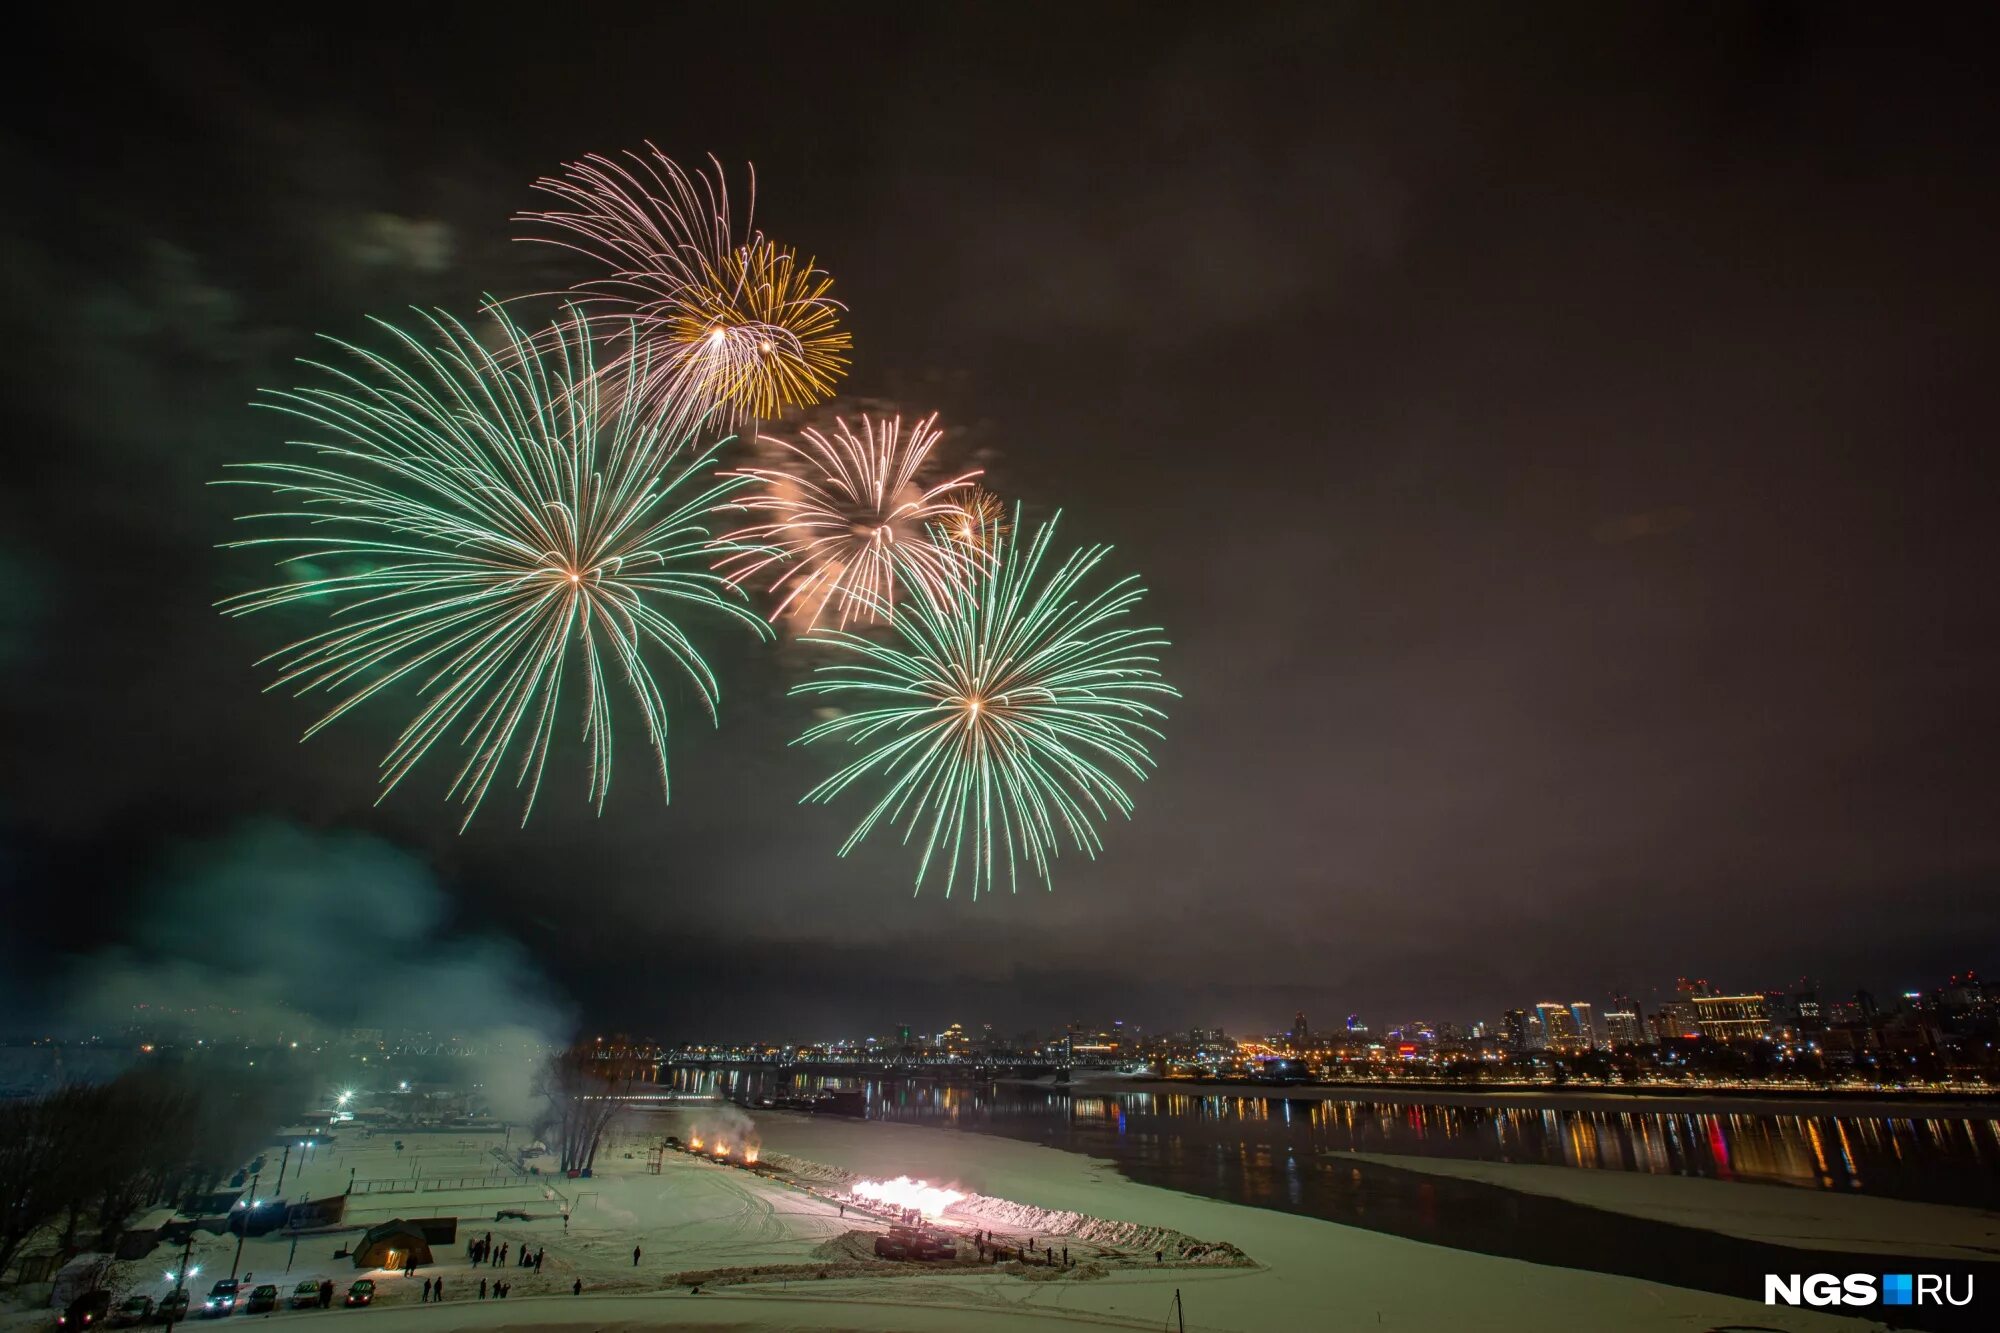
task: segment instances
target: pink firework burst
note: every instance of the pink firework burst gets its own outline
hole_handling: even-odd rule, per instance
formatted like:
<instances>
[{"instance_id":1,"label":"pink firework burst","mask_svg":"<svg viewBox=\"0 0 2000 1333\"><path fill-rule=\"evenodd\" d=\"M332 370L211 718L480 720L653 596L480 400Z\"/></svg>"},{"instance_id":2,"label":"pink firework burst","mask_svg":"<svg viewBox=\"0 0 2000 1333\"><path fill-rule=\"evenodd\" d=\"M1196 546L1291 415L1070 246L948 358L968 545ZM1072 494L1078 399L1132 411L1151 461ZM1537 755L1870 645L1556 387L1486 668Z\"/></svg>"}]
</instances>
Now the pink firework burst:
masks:
<instances>
[{"instance_id":1,"label":"pink firework burst","mask_svg":"<svg viewBox=\"0 0 2000 1333\"><path fill-rule=\"evenodd\" d=\"M837 417L831 435L809 428L794 442L761 435L759 441L785 451L787 467L743 469L734 474L757 484L733 503L764 520L725 538L738 549L718 566L740 585L774 569L769 589L779 599L770 619L790 616L804 630L831 618L840 626L886 619L897 598L899 581L919 583L928 592L943 594L982 554L944 535L981 472L973 470L932 485L921 479L940 435L934 413L905 429L901 416L881 421L862 413L857 428Z\"/></svg>"}]
</instances>

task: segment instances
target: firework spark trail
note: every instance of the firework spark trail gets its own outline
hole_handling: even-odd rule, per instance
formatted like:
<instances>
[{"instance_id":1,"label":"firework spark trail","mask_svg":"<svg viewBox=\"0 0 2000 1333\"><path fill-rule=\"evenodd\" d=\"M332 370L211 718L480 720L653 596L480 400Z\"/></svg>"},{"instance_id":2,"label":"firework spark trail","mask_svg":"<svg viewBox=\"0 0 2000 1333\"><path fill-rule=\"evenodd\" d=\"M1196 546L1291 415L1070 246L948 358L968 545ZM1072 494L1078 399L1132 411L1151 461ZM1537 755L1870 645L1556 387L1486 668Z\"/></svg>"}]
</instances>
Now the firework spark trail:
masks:
<instances>
[{"instance_id":1,"label":"firework spark trail","mask_svg":"<svg viewBox=\"0 0 2000 1333\"><path fill-rule=\"evenodd\" d=\"M1116 625L1140 602L1144 591L1130 575L1091 595L1083 586L1111 550L1103 545L1075 550L1045 578L1041 574L1056 528L1055 520L1024 536L1016 509L1013 537L993 536L995 558L971 577L907 599L890 621L898 642L879 643L845 630L820 630L808 636L841 651L847 661L821 669L793 691L857 708L808 729L795 744L839 738L868 751L807 792L806 801L829 802L868 777L885 779L888 785L839 850L845 856L883 822L903 825L903 843L921 839L918 892L935 858L945 858L947 897L963 867L975 895L993 890L999 857L1011 892L1023 863L1046 884L1064 836L1093 860L1102 843L1097 824L1115 810L1129 817L1133 807L1121 780L1144 780L1153 761L1144 743L1165 715L1150 699L1179 695L1158 673L1159 630Z\"/></svg>"},{"instance_id":2,"label":"firework spark trail","mask_svg":"<svg viewBox=\"0 0 2000 1333\"><path fill-rule=\"evenodd\" d=\"M770 619L792 615L802 626L815 627L831 610L842 628L854 621L870 622L893 613L901 580L938 592L973 573L985 555L978 543L956 544L939 536L964 517L963 503L975 493L976 470L927 486L920 479L940 435L934 413L905 429L900 415L885 422L862 414L858 434L845 419L836 419L831 437L814 428L803 431L797 443L760 435L759 442L785 450L790 467L744 469L732 475L757 484L736 505L768 521L728 534L736 548L717 565L741 584L775 567L771 590L779 599Z\"/></svg>"},{"instance_id":3,"label":"firework spark trail","mask_svg":"<svg viewBox=\"0 0 2000 1333\"><path fill-rule=\"evenodd\" d=\"M678 400L693 394L717 406L722 422L775 418L788 406L808 406L826 397L847 366L851 336L838 327L844 307L830 296L832 279L814 263L751 228L755 191L754 168L742 234L734 230L726 178L720 162L710 157L712 172L689 173L648 143L645 153L628 151L619 159L593 154L534 185L568 207L520 214L517 219L558 233L525 237L570 249L606 265L611 274L581 283L573 298L609 310L617 319L639 325L643 367L628 358L606 366L607 373L635 377L652 399Z\"/></svg>"},{"instance_id":4,"label":"firework spark trail","mask_svg":"<svg viewBox=\"0 0 2000 1333\"><path fill-rule=\"evenodd\" d=\"M588 797L602 812L614 758L609 657L637 703L667 791L667 703L647 658L658 651L688 676L713 719L719 687L709 666L665 606L679 603L722 612L767 632L735 587L709 569L716 547L704 520L744 482L710 472L715 447L694 448L702 413L687 403L662 412L614 390L595 372L593 340L572 324L540 338L495 310L493 348L455 318L426 315L421 336L377 321L399 344L388 356L332 340L353 358L352 370L313 362L335 385L270 393L263 405L308 423L313 461L246 463L222 483L262 488L288 507L244 516L293 530L224 544L277 549L279 568L306 576L228 598L217 605L233 616L330 599L335 624L262 659L278 666L277 687L339 696L308 736L399 682L413 681L423 704L383 760L384 798L440 741L455 735L468 756L448 789L472 818L510 755L519 752L514 785L525 790L523 823L532 811L548 758L564 677L578 658L583 676L583 737L590 750Z\"/></svg>"},{"instance_id":5,"label":"firework spark trail","mask_svg":"<svg viewBox=\"0 0 2000 1333\"><path fill-rule=\"evenodd\" d=\"M995 546L1010 530L1004 505L997 496L981 486L954 495L951 512L938 526L946 539L983 557L990 556Z\"/></svg>"}]
</instances>

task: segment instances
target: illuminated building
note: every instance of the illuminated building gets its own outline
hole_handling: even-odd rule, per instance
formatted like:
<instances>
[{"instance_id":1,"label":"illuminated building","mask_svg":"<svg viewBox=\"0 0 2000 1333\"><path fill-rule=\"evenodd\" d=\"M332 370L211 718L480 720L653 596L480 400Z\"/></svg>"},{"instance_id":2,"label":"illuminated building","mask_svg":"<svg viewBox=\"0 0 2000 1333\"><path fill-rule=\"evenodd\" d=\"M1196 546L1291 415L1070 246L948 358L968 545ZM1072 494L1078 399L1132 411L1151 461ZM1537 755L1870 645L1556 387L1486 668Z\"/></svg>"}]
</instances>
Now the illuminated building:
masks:
<instances>
[{"instance_id":1,"label":"illuminated building","mask_svg":"<svg viewBox=\"0 0 2000 1333\"><path fill-rule=\"evenodd\" d=\"M1529 1051L1528 1016L1524 1010L1516 1008L1507 1010L1502 1017L1501 1027L1506 1049L1516 1052L1524 1052Z\"/></svg>"},{"instance_id":2,"label":"illuminated building","mask_svg":"<svg viewBox=\"0 0 2000 1333\"><path fill-rule=\"evenodd\" d=\"M1593 1006L1587 1002L1573 1002L1570 1007L1578 1039L1585 1050L1594 1050L1598 1046L1593 1018Z\"/></svg>"},{"instance_id":3,"label":"illuminated building","mask_svg":"<svg viewBox=\"0 0 2000 1333\"><path fill-rule=\"evenodd\" d=\"M1551 1051L1564 1054L1579 1053L1587 1048L1579 1031L1574 1013L1566 1006L1558 1002L1540 1002L1536 1007L1540 1020L1545 1048Z\"/></svg>"},{"instance_id":4,"label":"illuminated building","mask_svg":"<svg viewBox=\"0 0 2000 1333\"><path fill-rule=\"evenodd\" d=\"M1762 994L1722 995L1703 993L1694 997L1695 1021L1701 1035L1720 1042L1758 1041L1768 1038L1771 1024L1766 998Z\"/></svg>"},{"instance_id":5,"label":"illuminated building","mask_svg":"<svg viewBox=\"0 0 2000 1333\"><path fill-rule=\"evenodd\" d=\"M1615 1047L1646 1044L1639 1013L1634 1009L1612 1008L1604 1015L1607 1042Z\"/></svg>"}]
</instances>

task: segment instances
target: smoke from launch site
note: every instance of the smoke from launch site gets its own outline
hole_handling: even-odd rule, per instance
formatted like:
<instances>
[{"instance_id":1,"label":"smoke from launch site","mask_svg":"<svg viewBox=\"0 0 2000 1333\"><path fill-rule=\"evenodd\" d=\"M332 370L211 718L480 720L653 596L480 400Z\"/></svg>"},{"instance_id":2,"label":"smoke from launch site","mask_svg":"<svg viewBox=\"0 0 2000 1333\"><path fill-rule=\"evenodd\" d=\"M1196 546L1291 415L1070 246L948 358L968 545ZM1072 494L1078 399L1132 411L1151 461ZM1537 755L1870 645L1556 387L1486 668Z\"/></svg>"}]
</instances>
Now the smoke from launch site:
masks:
<instances>
[{"instance_id":1,"label":"smoke from launch site","mask_svg":"<svg viewBox=\"0 0 2000 1333\"><path fill-rule=\"evenodd\" d=\"M568 1039L573 1021L566 1002L523 946L496 933L453 928L446 892L421 860L376 837L268 821L248 824L219 839L185 846L152 878L134 913L107 933L114 941L72 961L58 1001L59 1026L72 1036L112 1037L134 1026L171 1037L343 1047L355 1033L379 1029L392 1046L402 1034L423 1034L418 1044L459 1051L481 1064L477 1073L500 1115L519 1115L527 1107L536 1051Z\"/></svg>"}]
</instances>

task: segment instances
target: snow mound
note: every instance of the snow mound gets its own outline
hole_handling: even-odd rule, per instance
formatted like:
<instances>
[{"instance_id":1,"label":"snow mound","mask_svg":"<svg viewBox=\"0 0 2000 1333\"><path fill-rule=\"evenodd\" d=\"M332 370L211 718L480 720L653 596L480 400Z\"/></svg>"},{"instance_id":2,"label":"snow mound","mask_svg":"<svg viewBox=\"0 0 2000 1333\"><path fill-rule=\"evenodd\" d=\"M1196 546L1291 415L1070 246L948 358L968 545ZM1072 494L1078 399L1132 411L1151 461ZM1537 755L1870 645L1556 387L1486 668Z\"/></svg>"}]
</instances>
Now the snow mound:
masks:
<instances>
[{"instance_id":1,"label":"snow mound","mask_svg":"<svg viewBox=\"0 0 2000 1333\"><path fill-rule=\"evenodd\" d=\"M850 1230L817 1245L811 1252L814 1257L834 1261L871 1260L875 1258L874 1243L875 1233L861 1230Z\"/></svg>"},{"instance_id":2,"label":"snow mound","mask_svg":"<svg viewBox=\"0 0 2000 1333\"><path fill-rule=\"evenodd\" d=\"M1156 1255L1171 1263L1250 1267L1255 1263L1238 1248L1223 1242L1204 1241L1170 1228L1110 1220L1072 1211L1047 1209L973 1192L949 1207L942 1221L1039 1240L1056 1238L1150 1258ZM787 1172L795 1182L843 1193L864 1177L844 1169L783 1154L767 1153L765 1160Z\"/></svg>"}]
</instances>

